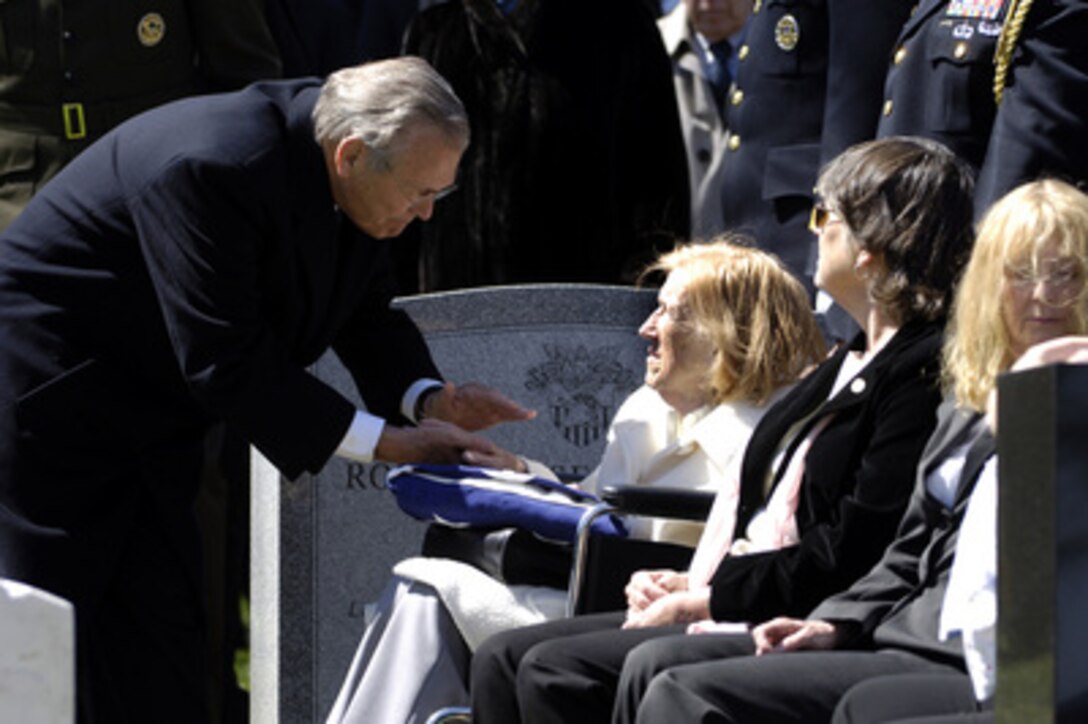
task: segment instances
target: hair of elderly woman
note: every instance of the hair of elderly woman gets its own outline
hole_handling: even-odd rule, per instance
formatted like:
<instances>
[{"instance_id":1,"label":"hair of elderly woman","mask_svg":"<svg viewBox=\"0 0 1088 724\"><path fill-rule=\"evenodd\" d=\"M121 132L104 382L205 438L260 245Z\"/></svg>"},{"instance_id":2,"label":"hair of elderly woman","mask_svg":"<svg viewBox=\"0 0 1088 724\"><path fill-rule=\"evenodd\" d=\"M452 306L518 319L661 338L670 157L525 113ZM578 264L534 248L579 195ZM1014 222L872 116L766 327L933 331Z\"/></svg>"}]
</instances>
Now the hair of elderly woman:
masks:
<instances>
[{"instance_id":1,"label":"hair of elderly woman","mask_svg":"<svg viewBox=\"0 0 1088 724\"><path fill-rule=\"evenodd\" d=\"M822 360L826 352L825 344L814 317L806 290L773 255L742 244L741 237L723 235L707 243L684 244L660 256L643 274L683 272L684 276L684 297L689 303L697 333L708 334L716 351L709 377L714 403L737 400L764 404L781 385L795 382L807 367Z\"/></svg>"},{"instance_id":2,"label":"hair of elderly woman","mask_svg":"<svg viewBox=\"0 0 1088 724\"><path fill-rule=\"evenodd\" d=\"M912 137L889 137L852 146L830 162L822 171L816 189L825 206L839 214L862 249L870 251L883 261L884 276L875 282L873 296L900 324L918 318L932 321L947 315L955 282L970 253L973 228L973 172L966 163L941 144L931 140Z\"/></svg>"},{"instance_id":3,"label":"hair of elderly woman","mask_svg":"<svg viewBox=\"0 0 1088 724\"><path fill-rule=\"evenodd\" d=\"M989 209L980 223L974 249L958 288L944 348L943 376L960 405L978 410L984 410L988 394L994 389L998 375L1012 367L1016 353L1003 316L1002 305L1008 269L1036 265L1043 246L1054 244L1059 255L1076 261L1082 279L1088 270L1088 195L1067 183L1056 180L1042 180L1025 184L1008 193ZM1085 334L1088 330L1088 298L1083 294L1075 301L1073 334Z\"/></svg>"},{"instance_id":4,"label":"hair of elderly woman","mask_svg":"<svg viewBox=\"0 0 1088 724\"><path fill-rule=\"evenodd\" d=\"M429 124L446 135L451 145L463 151L471 140L467 113L449 83L422 58L406 56L345 68L330 74L322 87L312 114L318 143L337 142L348 137L358 137L370 148L368 164L376 170L388 170L408 130L422 123Z\"/></svg>"}]
</instances>

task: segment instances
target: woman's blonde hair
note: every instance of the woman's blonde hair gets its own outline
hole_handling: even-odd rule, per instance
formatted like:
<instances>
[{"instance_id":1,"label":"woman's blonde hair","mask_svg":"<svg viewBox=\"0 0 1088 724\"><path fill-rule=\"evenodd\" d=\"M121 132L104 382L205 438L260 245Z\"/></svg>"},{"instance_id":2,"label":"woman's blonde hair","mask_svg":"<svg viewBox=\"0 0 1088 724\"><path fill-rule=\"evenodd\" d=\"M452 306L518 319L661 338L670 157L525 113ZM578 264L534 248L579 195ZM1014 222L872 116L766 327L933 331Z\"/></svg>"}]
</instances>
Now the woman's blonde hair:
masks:
<instances>
[{"instance_id":1,"label":"woman's blonde hair","mask_svg":"<svg viewBox=\"0 0 1088 724\"><path fill-rule=\"evenodd\" d=\"M1003 314L1003 301L1007 284L1006 269L1037 266L1040 253L1045 245L1054 244L1060 256L1076 260L1082 278L1088 268L1088 196L1069 184L1056 180L1043 180L1025 184L1010 192L991 207L980 224L973 252L957 290L945 343L943 371L945 383L961 406L982 411L1000 373L1009 370L1016 354ZM1075 303L1073 334L1084 334L1088 329L1088 305L1083 294Z\"/></svg>"},{"instance_id":2,"label":"woman's blonde hair","mask_svg":"<svg viewBox=\"0 0 1088 724\"><path fill-rule=\"evenodd\" d=\"M716 351L709 375L713 403L738 400L764 404L777 389L796 380L807 367L820 361L826 355L826 347L816 322L804 287L774 256L744 244L743 237L722 235L707 243L684 244L661 256L643 274L682 272L685 280L684 293L697 331L708 336Z\"/></svg>"}]
</instances>

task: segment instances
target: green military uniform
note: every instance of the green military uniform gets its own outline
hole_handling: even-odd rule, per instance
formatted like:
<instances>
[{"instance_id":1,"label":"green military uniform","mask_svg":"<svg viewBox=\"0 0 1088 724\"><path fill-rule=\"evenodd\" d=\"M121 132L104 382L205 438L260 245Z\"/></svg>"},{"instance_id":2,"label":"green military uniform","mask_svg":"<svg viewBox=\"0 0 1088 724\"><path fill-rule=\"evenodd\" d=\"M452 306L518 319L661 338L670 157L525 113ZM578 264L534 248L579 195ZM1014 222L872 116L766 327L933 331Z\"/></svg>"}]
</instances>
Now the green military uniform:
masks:
<instances>
[{"instance_id":1,"label":"green military uniform","mask_svg":"<svg viewBox=\"0 0 1088 724\"><path fill-rule=\"evenodd\" d=\"M9 224L39 188L81 150L126 118L163 102L195 93L237 88L257 79L279 76L279 58L264 19L261 0L100 0L94 3L71 0L0 0L0 230Z\"/></svg>"}]
</instances>

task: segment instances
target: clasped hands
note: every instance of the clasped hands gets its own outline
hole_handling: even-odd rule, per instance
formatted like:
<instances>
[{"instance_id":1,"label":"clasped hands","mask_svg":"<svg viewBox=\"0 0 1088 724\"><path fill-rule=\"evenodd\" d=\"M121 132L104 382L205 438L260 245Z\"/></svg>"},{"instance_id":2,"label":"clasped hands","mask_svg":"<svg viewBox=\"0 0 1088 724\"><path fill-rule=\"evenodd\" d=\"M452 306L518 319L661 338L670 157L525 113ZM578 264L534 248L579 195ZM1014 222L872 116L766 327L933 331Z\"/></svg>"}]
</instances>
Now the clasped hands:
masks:
<instances>
[{"instance_id":1,"label":"clasped hands","mask_svg":"<svg viewBox=\"0 0 1088 724\"><path fill-rule=\"evenodd\" d=\"M678 623L689 623L709 618L709 588L688 589L688 574L671 570L656 570L641 570L633 574L625 589L628 607L623 628L638 628Z\"/></svg>"},{"instance_id":2,"label":"clasped hands","mask_svg":"<svg viewBox=\"0 0 1088 724\"><path fill-rule=\"evenodd\" d=\"M623 628L638 628L671 624L703 622L710 619L708 587L689 589L687 574L669 570L642 570L633 574L625 589L628 607ZM751 631L757 655L778 651L789 651L807 649L833 649L838 644L841 632L834 623L821 620L801 620L779 616L756 627Z\"/></svg>"}]
</instances>

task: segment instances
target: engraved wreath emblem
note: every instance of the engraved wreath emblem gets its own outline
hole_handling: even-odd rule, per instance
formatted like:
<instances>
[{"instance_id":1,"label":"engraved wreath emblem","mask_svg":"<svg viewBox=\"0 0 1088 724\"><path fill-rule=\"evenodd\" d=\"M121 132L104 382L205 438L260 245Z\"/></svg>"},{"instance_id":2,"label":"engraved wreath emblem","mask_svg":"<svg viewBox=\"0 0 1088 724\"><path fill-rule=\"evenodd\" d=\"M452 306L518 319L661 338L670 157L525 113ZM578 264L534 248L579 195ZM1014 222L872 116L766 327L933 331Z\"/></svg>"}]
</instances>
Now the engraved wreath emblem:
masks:
<instances>
[{"instance_id":1,"label":"engraved wreath emblem","mask_svg":"<svg viewBox=\"0 0 1088 724\"><path fill-rule=\"evenodd\" d=\"M619 399L638 384L636 374L619 361L619 348L613 345L588 351L585 346L544 345L545 362L530 369L527 376L526 388L533 391L548 391L547 411L551 422L567 441L578 447L585 447L594 443L605 434Z\"/></svg>"}]
</instances>

